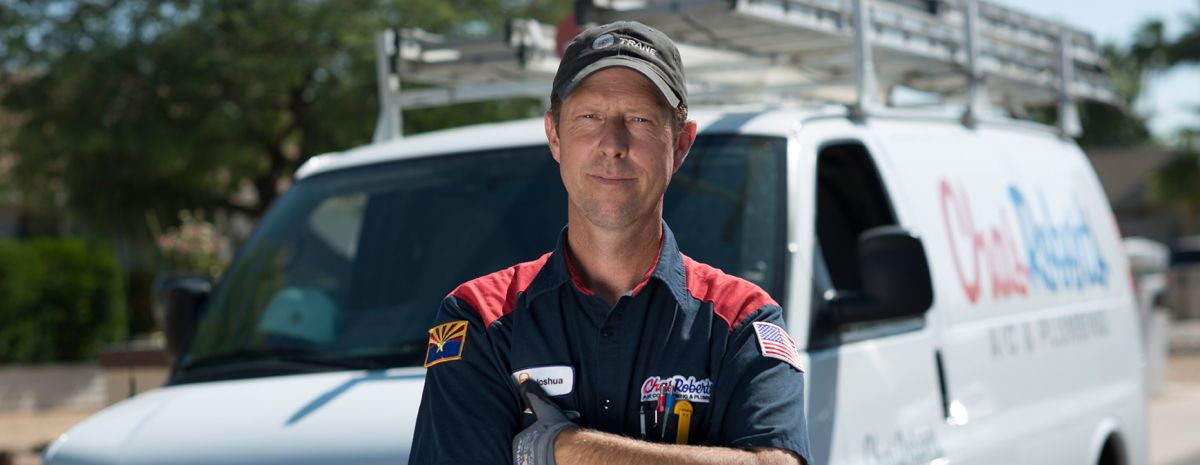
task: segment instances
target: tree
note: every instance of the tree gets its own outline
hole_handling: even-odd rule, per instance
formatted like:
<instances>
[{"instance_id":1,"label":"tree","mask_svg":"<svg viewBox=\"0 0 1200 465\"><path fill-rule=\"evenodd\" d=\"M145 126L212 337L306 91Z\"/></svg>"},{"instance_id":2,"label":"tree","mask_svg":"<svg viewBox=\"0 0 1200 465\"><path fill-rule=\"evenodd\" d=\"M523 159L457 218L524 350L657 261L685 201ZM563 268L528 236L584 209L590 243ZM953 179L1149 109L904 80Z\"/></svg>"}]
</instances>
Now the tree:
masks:
<instances>
[{"instance_id":1,"label":"tree","mask_svg":"<svg viewBox=\"0 0 1200 465\"><path fill-rule=\"evenodd\" d=\"M0 8L0 18L17 18L4 39L10 58L7 73L3 84L10 89L2 105L27 119L10 146L20 159L16 169L27 191L49 195L67 194L67 205L100 231L126 234L143 229L146 211L168 220L181 208L230 208L258 216L286 187L295 169L314 154L347 148L369 141L376 111L373 32L384 27L417 27L454 34L467 25L486 31L500 29L503 19L515 13L557 13L553 8L504 8L509 2L422 2L417 0L281 1L235 1L102 0L89 2L26 2ZM441 117L486 120L507 107L483 105ZM257 199L239 202L232 195L247 185ZM415 127L438 125L409 114Z\"/></svg>"},{"instance_id":2,"label":"tree","mask_svg":"<svg viewBox=\"0 0 1200 465\"><path fill-rule=\"evenodd\" d=\"M1089 101L1079 103L1080 120L1083 130L1077 141L1083 147L1094 147L1132 146L1150 143L1153 138L1148 126L1147 118L1133 111L1134 106L1141 95L1144 88L1148 65L1137 50L1137 42L1127 48L1123 48L1110 44L1103 47L1102 53L1109 65L1108 76L1120 100L1118 106Z\"/></svg>"},{"instance_id":3,"label":"tree","mask_svg":"<svg viewBox=\"0 0 1200 465\"><path fill-rule=\"evenodd\" d=\"M1200 224L1200 147L1196 143L1200 128L1185 128L1178 133L1180 141L1179 154L1172 162L1158 170L1149 180L1147 192L1151 200L1161 205L1179 208L1184 215L1187 229L1193 233ZM1200 63L1200 12L1188 16L1188 28L1183 34L1173 41L1163 39L1149 44L1145 53L1161 68L1187 64Z\"/></svg>"},{"instance_id":4,"label":"tree","mask_svg":"<svg viewBox=\"0 0 1200 465\"><path fill-rule=\"evenodd\" d=\"M1133 110L1143 91L1148 74L1163 67L1165 62L1164 53L1165 46L1164 27L1161 21L1149 21L1140 28L1129 45L1105 44L1100 52L1108 64L1107 75L1119 99L1116 105L1092 101L1077 102L1082 131L1075 141L1085 148L1100 147L1124 147L1148 144L1154 142L1146 118ZM1032 119L1052 125L1057 119L1057 107L1046 106L1031 110Z\"/></svg>"},{"instance_id":5,"label":"tree","mask_svg":"<svg viewBox=\"0 0 1200 465\"><path fill-rule=\"evenodd\" d=\"M168 227L182 210L240 212L256 219L288 185L297 167L315 154L349 148L370 141L377 112L373 34L384 27L419 27L449 36L498 32L509 17L533 17L552 23L567 12L570 3L498 0L431 2L419 0L92 0L17 0L0 3L0 109L22 122L5 140L16 161L12 178L33 210L54 218L66 211L82 220L89 232L112 238L143 269L152 259L148 217ZM410 130L528 115L541 105L534 99L507 104L487 103L405 114Z\"/></svg>"},{"instance_id":6,"label":"tree","mask_svg":"<svg viewBox=\"0 0 1200 465\"><path fill-rule=\"evenodd\" d=\"M1178 38L1166 47L1166 61L1171 65L1192 63L1190 64L1200 63L1200 0L1196 3L1198 7L1197 12L1187 16L1187 30Z\"/></svg>"}]
</instances>

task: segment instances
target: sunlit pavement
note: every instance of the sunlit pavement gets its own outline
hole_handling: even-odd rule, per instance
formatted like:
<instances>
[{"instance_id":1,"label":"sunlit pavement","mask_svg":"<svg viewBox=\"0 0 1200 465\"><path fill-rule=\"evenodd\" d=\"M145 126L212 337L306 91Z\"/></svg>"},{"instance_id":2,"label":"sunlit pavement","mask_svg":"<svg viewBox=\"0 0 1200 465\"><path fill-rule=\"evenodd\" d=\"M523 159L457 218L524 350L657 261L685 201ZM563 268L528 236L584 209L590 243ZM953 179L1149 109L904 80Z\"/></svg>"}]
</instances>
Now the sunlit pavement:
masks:
<instances>
[{"instance_id":1,"label":"sunlit pavement","mask_svg":"<svg viewBox=\"0 0 1200 465\"><path fill-rule=\"evenodd\" d=\"M1200 320L1186 323L1174 322L1170 330L1170 344L1173 354L1167 366L1167 383L1162 391L1149 400L1150 465L1200 465Z\"/></svg>"},{"instance_id":2,"label":"sunlit pavement","mask_svg":"<svg viewBox=\"0 0 1200 465\"><path fill-rule=\"evenodd\" d=\"M16 412L0 412L0 451L6 451L14 455L16 465L34 465L40 463L39 455L36 450L44 446L75 424L92 415L95 411L79 410L50 410L46 411ZM4 459L0 458L0 464Z\"/></svg>"}]
</instances>

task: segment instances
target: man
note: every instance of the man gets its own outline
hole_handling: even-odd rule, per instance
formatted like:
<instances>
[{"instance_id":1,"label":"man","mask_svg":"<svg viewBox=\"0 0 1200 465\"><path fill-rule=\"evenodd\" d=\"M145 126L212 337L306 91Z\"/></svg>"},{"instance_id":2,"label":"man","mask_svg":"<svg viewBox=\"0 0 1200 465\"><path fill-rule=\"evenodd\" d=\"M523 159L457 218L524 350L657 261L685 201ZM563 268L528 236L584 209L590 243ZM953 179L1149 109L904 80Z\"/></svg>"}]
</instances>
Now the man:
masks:
<instances>
[{"instance_id":1,"label":"man","mask_svg":"<svg viewBox=\"0 0 1200 465\"><path fill-rule=\"evenodd\" d=\"M668 226L662 221L663 195L696 138L696 123L686 119L687 99L679 53L665 34L636 22L620 22L587 29L568 45L554 80L551 108L544 118L547 138L568 195L568 223L553 253L465 283L442 301L425 362L428 372L410 458L410 464L660 464L806 464L810 458L803 404L803 373L795 346L782 327L782 309L760 288L682 255Z\"/></svg>"}]
</instances>

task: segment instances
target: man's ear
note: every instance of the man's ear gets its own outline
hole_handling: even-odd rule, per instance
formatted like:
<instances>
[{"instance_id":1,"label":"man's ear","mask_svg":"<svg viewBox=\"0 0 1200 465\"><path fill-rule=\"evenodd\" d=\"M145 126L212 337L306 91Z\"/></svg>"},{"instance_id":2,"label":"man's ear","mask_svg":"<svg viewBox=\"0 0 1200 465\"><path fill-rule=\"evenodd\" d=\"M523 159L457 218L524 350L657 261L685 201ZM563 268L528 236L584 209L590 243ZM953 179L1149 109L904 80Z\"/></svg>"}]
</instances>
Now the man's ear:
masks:
<instances>
[{"instance_id":1,"label":"man's ear","mask_svg":"<svg viewBox=\"0 0 1200 465\"><path fill-rule=\"evenodd\" d=\"M553 116L548 110L544 115L544 126L548 143L553 157L556 162L560 162L560 152L559 139L554 114Z\"/></svg>"},{"instance_id":2,"label":"man's ear","mask_svg":"<svg viewBox=\"0 0 1200 465\"><path fill-rule=\"evenodd\" d=\"M681 166L695 141L697 134L697 123L693 120L688 120L680 131L675 141L673 167L673 172L678 170Z\"/></svg>"}]
</instances>

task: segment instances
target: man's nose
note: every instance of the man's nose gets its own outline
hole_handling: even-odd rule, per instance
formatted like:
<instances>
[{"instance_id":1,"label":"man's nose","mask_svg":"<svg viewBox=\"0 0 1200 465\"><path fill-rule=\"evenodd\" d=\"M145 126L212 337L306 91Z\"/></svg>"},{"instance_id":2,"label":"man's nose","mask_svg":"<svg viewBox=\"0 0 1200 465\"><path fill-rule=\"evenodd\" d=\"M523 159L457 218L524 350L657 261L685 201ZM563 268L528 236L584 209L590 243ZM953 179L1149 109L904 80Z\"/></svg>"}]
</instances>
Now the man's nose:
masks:
<instances>
[{"instance_id":1,"label":"man's nose","mask_svg":"<svg viewBox=\"0 0 1200 465\"><path fill-rule=\"evenodd\" d=\"M623 118L618 117L606 119L600 141L599 148L603 155L619 158L626 156L628 152L629 140L630 136L628 127Z\"/></svg>"}]
</instances>

